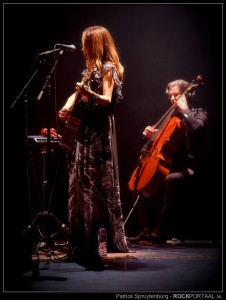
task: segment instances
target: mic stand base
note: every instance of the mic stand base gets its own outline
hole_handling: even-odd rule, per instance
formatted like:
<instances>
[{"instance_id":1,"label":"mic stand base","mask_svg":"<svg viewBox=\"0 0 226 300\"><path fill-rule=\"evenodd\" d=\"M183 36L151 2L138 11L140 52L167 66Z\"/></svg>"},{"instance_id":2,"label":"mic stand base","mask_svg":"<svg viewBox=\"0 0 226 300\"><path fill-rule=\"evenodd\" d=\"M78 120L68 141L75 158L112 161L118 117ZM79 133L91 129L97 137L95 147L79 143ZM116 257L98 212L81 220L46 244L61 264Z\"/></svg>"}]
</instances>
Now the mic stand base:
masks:
<instances>
[{"instance_id":1,"label":"mic stand base","mask_svg":"<svg viewBox=\"0 0 226 300\"><path fill-rule=\"evenodd\" d=\"M38 255L39 250L45 253L47 257L53 257L57 258L55 251L62 247L66 248L69 242L69 230L67 226L63 223L54 215L50 212L46 211L41 211L35 215L31 223L27 225L26 229L24 230L24 234L28 233L31 237L32 241L32 249L33 255ZM62 249L62 252L66 252L66 249Z\"/></svg>"}]
</instances>

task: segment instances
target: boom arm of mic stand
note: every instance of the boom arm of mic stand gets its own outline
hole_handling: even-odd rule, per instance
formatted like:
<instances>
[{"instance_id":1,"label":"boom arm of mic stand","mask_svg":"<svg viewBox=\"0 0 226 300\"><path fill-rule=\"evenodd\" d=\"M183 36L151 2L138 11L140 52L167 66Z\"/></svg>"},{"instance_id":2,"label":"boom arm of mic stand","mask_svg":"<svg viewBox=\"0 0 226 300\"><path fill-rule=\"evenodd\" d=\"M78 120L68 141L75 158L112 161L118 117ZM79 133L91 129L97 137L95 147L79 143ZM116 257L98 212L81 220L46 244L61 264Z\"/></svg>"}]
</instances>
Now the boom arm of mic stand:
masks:
<instances>
[{"instance_id":1,"label":"boom arm of mic stand","mask_svg":"<svg viewBox=\"0 0 226 300\"><path fill-rule=\"evenodd\" d=\"M12 109L16 104L17 102L20 98L24 92L28 87L29 84L34 77L38 71L38 68L37 68L30 78L29 80L24 87L20 93L17 97L12 104L10 108Z\"/></svg>"},{"instance_id":2,"label":"boom arm of mic stand","mask_svg":"<svg viewBox=\"0 0 226 300\"><path fill-rule=\"evenodd\" d=\"M24 92L28 87L30 83L37 73L39 69L39 66L38 66L34 72L30 77L26 84L23 88L19 95L17 97L12 104L10 108L12 109L16 104L17 102L21 97ZM41 58L38 63L38 65L41 65L45 62L45 58L43 61L43 58ZM32 64L34 65L36 61L37 57L36 56L35 62ZM31 70L33 67L32 65Z\"/></svg>"}]
</instances>

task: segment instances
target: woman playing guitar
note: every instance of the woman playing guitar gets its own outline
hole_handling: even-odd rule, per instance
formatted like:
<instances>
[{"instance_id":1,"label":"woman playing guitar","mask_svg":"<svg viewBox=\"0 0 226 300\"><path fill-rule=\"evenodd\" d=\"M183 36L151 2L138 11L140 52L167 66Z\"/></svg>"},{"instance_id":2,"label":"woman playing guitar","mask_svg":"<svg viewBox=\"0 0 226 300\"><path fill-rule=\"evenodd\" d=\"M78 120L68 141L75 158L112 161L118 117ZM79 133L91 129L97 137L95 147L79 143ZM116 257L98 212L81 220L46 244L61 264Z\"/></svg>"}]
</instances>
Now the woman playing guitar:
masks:
<instances>
[{"instance_id":1,"label":"woman playing guitar","mask_svg":"<svg viewBox=\"0 0 226 300\"><path fill-rule=\"evenodd\" d=\"M72 152L72 156L69 183L69 202L68 206L70 237L70 244L74 261L90 270L104 270L104 264L98 252L97 233L99 225L104 224L108 233L108 252L129 252L127 245L123 222L120 197L117 152L117 145L113 109L122 99L122 85L124 69L120 62L118 54L112 37L108 30L101 26L92 26L85 29L82 34L82 50L87 68L82 73L83 77L82 82L76 84L76 91L69 97L59 113L60 120L66 121L67 133L63 134L60 142L63 148Z\"/></svg>"}]
</instances>

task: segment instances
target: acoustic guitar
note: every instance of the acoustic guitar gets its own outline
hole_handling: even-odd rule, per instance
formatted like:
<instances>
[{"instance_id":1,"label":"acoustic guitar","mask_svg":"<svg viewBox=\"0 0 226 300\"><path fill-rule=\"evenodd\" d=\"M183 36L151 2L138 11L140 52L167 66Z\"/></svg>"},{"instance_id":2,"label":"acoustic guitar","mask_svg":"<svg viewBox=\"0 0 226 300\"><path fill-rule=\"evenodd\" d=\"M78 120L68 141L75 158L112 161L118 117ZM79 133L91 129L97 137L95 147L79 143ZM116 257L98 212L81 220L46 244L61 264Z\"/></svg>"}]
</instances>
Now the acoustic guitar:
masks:
<instances>
[{"instance_id":1,"label":"acoustic guitar","mask_svg":"<svg viewBox=\"0 0 226 300\"><path fill-rule=\"evenodd\" d=\"M86 102L82 101L83 91L89 91L89 88L85 85L87 81L88 81L90 77L88 76L84 76L80 84L80 88L81 88L80 92L76 91L73 106L70 112L70 114L65 124L66 125L63 131L62 136L59 143L59 147L60 147L67 151L71 151L72 150L79 133L80 125L84 116L86 110L89 103L89 101Z\"/></svg>"}]
</instances>

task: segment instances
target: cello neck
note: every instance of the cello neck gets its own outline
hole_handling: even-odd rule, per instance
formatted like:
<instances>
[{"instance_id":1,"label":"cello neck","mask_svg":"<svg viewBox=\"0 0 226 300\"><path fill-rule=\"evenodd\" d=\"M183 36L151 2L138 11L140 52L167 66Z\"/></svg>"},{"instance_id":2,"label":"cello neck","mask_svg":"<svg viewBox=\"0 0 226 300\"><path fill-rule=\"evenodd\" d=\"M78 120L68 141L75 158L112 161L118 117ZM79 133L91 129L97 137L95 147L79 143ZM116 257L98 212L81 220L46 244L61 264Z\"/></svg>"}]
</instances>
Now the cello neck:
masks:
<instances>
[{"instance_id":1,"label":"cello neck","mask_svg":"<svg viewBox=\"0 0 226 300\"><path fill-rule=\"evenodd\" d=\"M167 120L172 116L176 109L176 105L177 101L173 103L173 104L158 121L153 127L155 128L153 129L161 129L164 125Z\"/></svg>"},{"instance_id":2,"label":"cello neck","mask_svg":"<svg viewBox=\"0 0 226 300\"><path fill-rule=\"evenodd\" d=\"M146 156L148 150L149 153L149 150L153 142L156 138L159 133L160 129L164 128L163 127L166 123L171 117L175 111L176 109L176 101L166 112L153 127L155 129L159 129L151 136L143 147L141 153L142 151L142 155Z\"/></svg>"}]
</instances>

